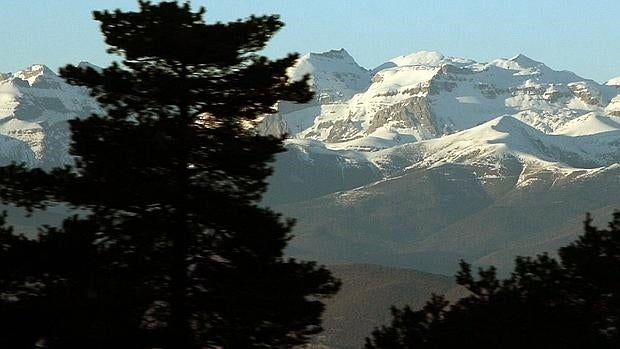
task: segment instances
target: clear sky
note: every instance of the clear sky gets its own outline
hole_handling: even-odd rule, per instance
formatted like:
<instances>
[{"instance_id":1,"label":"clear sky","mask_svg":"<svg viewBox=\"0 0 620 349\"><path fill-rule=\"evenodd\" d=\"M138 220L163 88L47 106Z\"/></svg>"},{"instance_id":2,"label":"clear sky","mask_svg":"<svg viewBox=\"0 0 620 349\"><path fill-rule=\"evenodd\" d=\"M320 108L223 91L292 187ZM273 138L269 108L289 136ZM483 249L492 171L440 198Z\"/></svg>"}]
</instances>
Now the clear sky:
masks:
<instances>
[{"instance_id":1,"label":"clear sky","mask_svg":"<svg viewBox=\"0 0 620 349\"><path fill-rule=\"evenodd\" d=\"M584 77L603 82L620 74L620 0L584 1L580 0L358 0L192 0L194 6L207 6L207 21L225 21L246 17L252 14L280 14L286 26L272 41L265 53L275 58L289 52L320 52L332 49L344 48L364 67L373 68L393 57L421 50L436 50L446 55L464 57L484 62L501 57L507 58L522 53L555 69L572 71ZM136 0L31 0L25 1L11 0L0 3L0 72L14 71L34 63L43 63L54 69L67 63L76 63L83 60L105 66L109 61L98 27L91 14L92 9L136 9Z\"/></svg>"}]
</instances>

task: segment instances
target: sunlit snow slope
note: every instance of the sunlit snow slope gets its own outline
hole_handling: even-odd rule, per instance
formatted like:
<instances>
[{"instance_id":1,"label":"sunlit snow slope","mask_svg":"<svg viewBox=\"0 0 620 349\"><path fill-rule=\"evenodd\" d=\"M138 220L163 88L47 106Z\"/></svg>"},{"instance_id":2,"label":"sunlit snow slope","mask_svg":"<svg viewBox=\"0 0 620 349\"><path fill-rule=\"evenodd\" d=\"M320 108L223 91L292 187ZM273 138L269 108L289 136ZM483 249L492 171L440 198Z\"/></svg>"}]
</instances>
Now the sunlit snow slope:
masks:
<instances>
[{"instance_id":1,"label":"sunlit snow slope","mask_svg":"<svg viewBox=\"0 0 620 349\"><path fill-rule=\"evenodd\" d=\"M490 158L500 159L512 154L525 162L549 163L559 167L592 168L610 165L618 161L619 145L615 140L620 129L620 87L613 86L614 78L606 84L600 84L567 71L557 71L523 55L481 63L462 58L446 57L437 52L420 52L395 58L370 71L363 69L343 50L303 56L291 71L291 76L297 78L306 73L313 74L312 85L316 92L316 100L306 105L283 108L278 114L267 117L262 126L265 133L288 134L291 144L303 147L302 139L315 140L328 149L357 151L380 168L390 154L374 155L375 151L400 152L410 149L417 154L424 148L424 159L407 166L430 165L437 162L488 162ZM420 144L416 146L399 149L403 144ZM365 83L368 74L372 74L369 85Z\"/></svg>"}]
</instances>

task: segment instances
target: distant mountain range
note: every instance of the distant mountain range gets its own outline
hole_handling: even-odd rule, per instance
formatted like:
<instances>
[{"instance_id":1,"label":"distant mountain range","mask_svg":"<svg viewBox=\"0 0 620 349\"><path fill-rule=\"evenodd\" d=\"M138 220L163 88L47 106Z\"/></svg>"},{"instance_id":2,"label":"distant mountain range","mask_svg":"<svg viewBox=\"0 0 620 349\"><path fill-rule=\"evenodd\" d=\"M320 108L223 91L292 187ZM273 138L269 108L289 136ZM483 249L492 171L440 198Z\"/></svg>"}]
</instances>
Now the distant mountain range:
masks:
<instances>
[{"instance_id":1,"label":"distant mountain range","mask_svg":"<svg viewBox=\"0 0 620 349\"><path fill-rule=\"evenodd\" d=\"M602 85L567 71L557 71L523 55L482 64L468 59L443 56L436 52L421 52L395 58L372 70L361 68L345 50L337 50L319 54L305 54L291 71L293 78L310 73L317 98L306 105L281 104L279 113L266 117L260 128L265 134L288 134L288 152L279 157L265 202L298 219L297 238L292 241L290 252L295 255L333 262L365 262L416 268L437 273L452 273L459 258L482 264L493 263L507 271L515 254L533 254L553 250L574 238L587 210L605 222L613 208L620 208L620 87L616 78Z\"/></svg>"},{"instance_id":2,"label":"distant mountain range","mask_svg":"<svg viewBox=\"0 0 620 349\"><path fill-rule=\"evenodd\" d=\"M431 272L452 274L460 257L479 264L494 263L506 268L516 254L531 254L554 249L574 237L587 210L606 220L612 210L620 206L620 89L618 77L602 84L567 71L557 71L523 55L484 63L425 51L394 58L371 70L362 67L343 49L302 56L288 74L295 79L309 73L316 98L308 104L279 103L278 113L266 116L257 129L264 134L288 135L287 152L279 155L264 203L298 219L295 239L290 243L289 254L332 263L372 263L402 267L412 267ZM45 65L35 65L17 72L0 75L0 165L15 161L48 168L70 162L67 120L102 111L84 88L68 85Z\"/></svg>"},{"instance_id":3,"label":"distant mountain range","mask_svg":"<svg viewBox=\"0 0 620 349\"><path fill-rule=\"evenodd\" d=\"M495 264L506 273L514 257L555 250L580 234L585 211L592 212L600 225L608 220L613 209L620 208L620 77L601 84L566 71L556 71L523 55L481 63L462 58L446 57L436 52L420 52L395 58L373 69L361 68L344 49L304 55L288 73L294 79L309 73L316 98L308 104L279 103L277 114L266 116L257 128L262 134L287 135L287 152L280 154L263 203L298 220L288 254L331 264L333 272L345 282L342 292L329 302L325 318L325 330L316 347L357 348L372 327L388 321L390 304L422 305L431 292L446 293L454 299L461 292L448 277L393 267L415 268L429 272L454 275L459 258L481 265ZM70 139L67 120L102 111L84 88L68 85L45 65L35 65L14 73L0 74L0 166L14 161L47 168L72 162L67 152ZM37 223L58 223L64 214L61 207L26 220L12 213L17 230L33 232Z\"/></svg>"}]
</instances>

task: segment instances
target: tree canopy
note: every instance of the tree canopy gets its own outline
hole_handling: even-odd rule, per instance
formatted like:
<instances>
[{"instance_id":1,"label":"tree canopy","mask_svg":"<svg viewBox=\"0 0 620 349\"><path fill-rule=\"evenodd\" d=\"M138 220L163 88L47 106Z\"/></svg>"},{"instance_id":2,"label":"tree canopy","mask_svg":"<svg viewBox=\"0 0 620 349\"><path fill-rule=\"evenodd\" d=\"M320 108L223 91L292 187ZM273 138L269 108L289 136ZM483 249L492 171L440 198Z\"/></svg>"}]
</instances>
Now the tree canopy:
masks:
<instances>
[{"instance_id":1,"label":"tree canopy","mask_svg":"<svg viewBox=\"0 0 620 349\"><path fill-rule=\"evenodd\" d=\"M299 58L295 54L273 61L257 53L283 25L277 16L252 17L229 23L204 23L205 8L194 11L188 3L139 1L139 11L93 12L111 52L124 58L101 71L67 65L60 74L72 84L86 86L106 113L70 120L72 139L70 152L75 158L75 165L46 171L13 165L0 169L0 195L3 201L33 210L59 203L78 209L78 214L67 219L61 228L42 227L39 238L31 241L8 230L0 232L2 269L0 346L15 348L31 348L34 342L46 348L283 348L303 343L320 330L321 299L336 293L340 283L323 267L282 256L294 223L259 205L274 154L283 150L282 139L258 135L252 126L262 114L274 112L279 99L305 103L312 97L307 78L292 82L285 71Z\"/></svg>"},{"instance_id":2,"label":"tree canopy","mask_svg":"<svg viewBox=\"0 0 620 349\"><path fill-rule=\"evenodd\" d=\"M504 280L498 279L494 268L480 269L477 278L473 276L470 265L462 261L456 282L466 288L470 294L451 305L442 296L434 296L422 310L413 310L409 307L392 309L393 320L390 325L377 328L366 341L365 349L420 348L452 348L456 347L481 348L614 348L620 347L620 212L616 212L607 229L600 229L593 226L589 215L585 222L585 232L576 241L559 250L559 261L546 254L535 257L517 257L515 268L510 277Z\"/></svg>"}]
</instances>

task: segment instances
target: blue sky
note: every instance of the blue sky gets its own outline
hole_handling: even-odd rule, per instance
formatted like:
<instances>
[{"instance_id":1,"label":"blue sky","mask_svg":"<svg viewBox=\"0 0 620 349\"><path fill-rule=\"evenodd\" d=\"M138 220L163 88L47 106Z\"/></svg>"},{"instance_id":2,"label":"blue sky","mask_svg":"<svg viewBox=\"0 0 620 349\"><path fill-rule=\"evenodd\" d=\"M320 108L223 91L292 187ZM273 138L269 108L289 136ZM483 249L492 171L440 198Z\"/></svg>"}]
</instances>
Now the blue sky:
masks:
<instances>
[{"instance_id":1,"label":"blue sky","mask_svg":"<svg viewBox=\"0 0 620 349\"><path fill-rule=\"evenodd\" d=\"M363 0L326 1L272 0L192 0L194 6L207 6L207 21L226 21L254 14L280 14L286 26L272 41L265 53L275 58L289 52L322 52L330 49L345 48L363 67L372 68L393 57L421 50L436 50L448 55L464 57L484 61L523 53L558 70L570 70L582 76L602 82L612 77L620 76L620 0L599 0L590 2L581 0L424 0L391 0L387 1ZM92 9L136 9L136 0L29 0L25 1L2 1L0 17L3 29L0 33L0 72L14 71L34 63L44 63L54 69L67 63L75 63L84 60L105 66L109 61L98 27L91 14Z\"/></svg>"}]
</instances>

